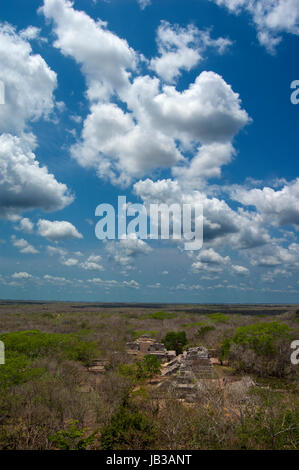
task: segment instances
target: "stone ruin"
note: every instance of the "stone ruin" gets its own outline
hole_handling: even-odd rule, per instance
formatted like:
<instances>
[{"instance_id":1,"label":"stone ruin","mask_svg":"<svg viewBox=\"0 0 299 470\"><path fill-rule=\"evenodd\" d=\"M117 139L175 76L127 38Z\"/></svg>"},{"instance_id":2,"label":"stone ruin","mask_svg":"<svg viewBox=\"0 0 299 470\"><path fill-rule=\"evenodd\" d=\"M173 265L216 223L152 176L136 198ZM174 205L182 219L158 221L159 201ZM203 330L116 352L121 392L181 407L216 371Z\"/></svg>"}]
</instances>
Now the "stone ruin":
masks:
<instances>
[{"instance_id":1,"label":"stone ruin","mask_svg":"<svg viewBox=\"0 0 299 470\"><path fill-rule=\"evenodd\" d=\"M161 380L157 386L160 387L173 390L179 398L183 398L192 401L196 392L201 387L200 382L204 379L218 379L218 377L214 370L210 359L208 350L203 347L196 347L192 348L189 348L180 355L176 357L168 363L164 365L162 373Z\"/></svg>"},{"instance_id":2,"label":"stone ruin","mask_svg":"<svg viewBox=\"0 0 299 470\"><path fill-rule=\"evenodd\" d=\"M90 363L88 364L87 369L88 371L93 373L96 374L105 374L110 365L109 361L104 359L95 359Z\"/></svg>"},{"instance_id":3,"label":"stone ruin","mask_svg":"<svg viewBox=\"0 0 299 470\"><path fill-rule=\"evenodd\" d=\"M190 374L196 378L214 378L214 372L212 364L210 359L208 350L203 347L193 347L186 350L180 355L176 357L170 362L167 364L162 373L163 376L169 376L180 373L180 375L187 373L187 375L191 375Z\"/></svg>"},{"instance_id":4,"label":"stone ruin","mask_svg":"<svg viewBox=\"0 0 299 470\"><path fill-rule=\"evenodd\" d=\"M165 347L163 343L157 342L147 335L143 335L133 342L129 342L126 344L127 350L127 354L136 358L141 358L146 355L150 354L156 356L162 363L166 363L173 360L176 356L176 351L168 351Z\"/></svg>"}]
</instances>

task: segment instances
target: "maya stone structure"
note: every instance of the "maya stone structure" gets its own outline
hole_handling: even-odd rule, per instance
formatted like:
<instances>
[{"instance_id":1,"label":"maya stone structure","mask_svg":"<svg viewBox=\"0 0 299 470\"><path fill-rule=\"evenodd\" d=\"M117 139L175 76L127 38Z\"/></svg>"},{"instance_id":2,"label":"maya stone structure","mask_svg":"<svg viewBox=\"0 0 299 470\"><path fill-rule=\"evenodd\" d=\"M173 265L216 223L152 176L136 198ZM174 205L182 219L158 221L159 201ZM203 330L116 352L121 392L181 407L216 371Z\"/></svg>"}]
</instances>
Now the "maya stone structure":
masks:
<instances>
[{"instance_id":1,"label":"maya stone structure","mask_svg":"<svg viewBox=\"0 0 299 470\"><path fill-rule=\"evenodd\" d=\"M176 357L176 351L169 351L165 348L164 344L157 342L147 335L141 335L137 340L133 342L129 342L126 344L127 348L127 353L132 356L136 357L136 358L144 356L148 354L154 355L163 363L169 362Z\"/></svg>"},{"instance_id":2,"label":"maya stone structure","mask_svg":"<svg viewBox=\"0 0 299 470\"><path fill-rule=\"evenodd\" d=\"M191 375L195 378L214 378L214 372L212 364L209 357L209 353L207 349L203 347L192 347L194 348L189 348L180 355L173 359L165 368L162 375L166 376L170 376L174 374L187 375Z\"/></svg>"},{"instance_id":3,"label":"maya stone structure","mask_svg":"<svg viewBox=\"0 0 299 470\"><path fill-rule=\"evenodd\" d=\"M104 374L109 367L110 365L108 360L102 359L95 359L88 365L87 370L95 374Z\"/></svg>"},{"instance_id":4,"label":"maya stone structure","mask_svg":"<svg viewBox=\"0 0 299 470\"><path fill-rule=\"evenodd\" d=\"M162 373L161 381L158 386L159 387L171 389L175 391L179 398L183 398L192 401L197 390L200 390L202 379L218 379L217 375L210 360L208 350L203 347L197 347L193 348L189 348L164 366Z\"/></svg>"}]
</instances>

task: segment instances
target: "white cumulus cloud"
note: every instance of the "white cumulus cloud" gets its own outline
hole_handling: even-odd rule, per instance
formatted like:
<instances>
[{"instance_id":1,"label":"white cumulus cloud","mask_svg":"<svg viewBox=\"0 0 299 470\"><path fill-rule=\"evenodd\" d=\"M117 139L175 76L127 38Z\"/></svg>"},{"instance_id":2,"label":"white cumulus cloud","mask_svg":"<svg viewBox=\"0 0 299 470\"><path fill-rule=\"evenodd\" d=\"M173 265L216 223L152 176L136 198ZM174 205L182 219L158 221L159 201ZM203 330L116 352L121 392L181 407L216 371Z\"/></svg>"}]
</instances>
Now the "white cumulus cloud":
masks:
<instances>
[{"instance_id":1,"label":"white cumulus cloud","mask_svg":"<svg viewBox=\"0 0 299 470\"><path fill-rule=\"evenodd\" d=\"M78 231L74 225L67 221L51 221L43 219L40 219L37 224L38 230L39 235L53 241L58 241L73 238L83 239L83 235Z\"/></svg>"},{"instance_id":2,"label":"white cumulus cloud","mask_svg":"<svg viewBox=\"0 0 299 470\"><path fill-rule=\"evenodd\" d=\"M257 29L257 33L259 41L270 52L274 52L277 45L281 42L283 33L288 33L296 35L299 35L299 4L298 0L211 0L220 6L224 6L234 13L237 14L244 11L250 14L253 21Z\"/></svg>"}]
</instances>

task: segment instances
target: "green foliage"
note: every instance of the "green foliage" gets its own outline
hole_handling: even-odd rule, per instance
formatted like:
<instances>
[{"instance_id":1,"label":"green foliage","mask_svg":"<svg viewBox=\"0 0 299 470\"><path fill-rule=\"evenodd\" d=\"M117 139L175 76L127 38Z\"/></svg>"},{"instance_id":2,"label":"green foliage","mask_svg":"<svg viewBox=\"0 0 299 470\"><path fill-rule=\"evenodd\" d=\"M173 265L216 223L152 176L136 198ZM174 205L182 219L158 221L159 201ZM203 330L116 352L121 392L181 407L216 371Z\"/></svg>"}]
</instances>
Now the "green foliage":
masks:
<instances>
[{"instance_id":1,"label":"green foliage","mask_svg":"<svg viewBox=\"0 0 299 470\"><path fill-rule=\"evenodd\" d=\"M142 362L143 362L143 367L145 372L147 376L151 378L153 376L161 373L161 363L156 356L150 354L145 356Z\"/></svg>"},{"instance_id":2,"label":"green foliage","mask_svg":"<svg viewBox=\"0 0 299 470\"><path fill-rule=\"evenodd\" d=\"M150 318L161 320L170 319L176 318L175 317L178 315L175 313L161 311L157 312L156 312L149 315Z\"/></svg>"},{"instance_id":3,"label":"green foliage","mask_svg":"<svg viewBox=\"0 0 299 470\"><path fill-rule=\"evenodd\" d=\"M197 331L196 335L198 338L202 338L209 332L215 330L215 327L211 325L202 325Z\"/></svg>"},{"instance_id":4,"label":"green foliage","mask_svg":"<svg viewBox=\"0 0 299 470\"><path fill-rule=\"evenodd\" d=\"M142 450L149 449L154 442L155 438L155 434L154 427L146 415L134 409L124 406L122 406L112 418L110 423L102 429L100 440L102 450L112 450L131 449Z\"/></svg>"},{"instance_id":5,"label":"green foliage","mask_svg":"<svg viewBox=\"0 0 299 470\"><path fill-rule=\"evenodd\" d=\"M230 318L230 316L225 314L219 313L211 313L213 314L208 314L206 315L209 319L210 320L216 323L228 323Z\"/></svg>"},{"instance_id":6,"label":"green foliage","mask_svg":"<svg viewBox=\"0 0 299 470\"><path fill-rule=\"evenodd\" d=\"M259 355L267 354L268 355L275 353L275 341L281 339L289 339L290 337L291 328L287 325L276 321L270 323L264 322L241 327L237 328L236 332L232 340L235 344L246 347L246 346L253 350Z\"/></svg>"},{"instance_id":7,"label":"green foliage","mask_svg":"<svg viewBox=\"0 0 299 470\"><path fill-rule=\"evenodd\" d=\"M229 354L231 344L231 340L229 339L225 339L222 343L220 347L220 359L221 361L226 360Z\"/></svg>"},{"instance_id":8,"label":"green foliage","mask_svg":"<svg viewBox=\"0 0 299 470\"><path fill-rule=\"evenodd\" d=\"M86 435L87 429L79 429L77 420L70 420L68 424L66 429L57 432L52 434L49 438L50 442L58 449L63 450L85 450L89 448L94 444L97 435L97 431L95 431L88 436L84 437Z\"/></svg>"},{"instance_id":9,"label":"green foliage","mask_svg":"<svg viewBox=\"0 0 299 470\"><path fill-rule=\"evenodd\" d=\"M7 389L13 386L26 382L30 380L41 376L45 371L41 368L34 368L31 366L32 362L25 356L27 355L14 351L6 351L5 364L0 366L0 389Z\"/></svg>"},{"instance_id":10,"label":"green foliage","mask_svg":"<svg viewBox=\"0 0 299 470\"><path fill-rule=\"evenodd\" d=\"M5 343L5 347L8 352L13 351L24 355L29 358L33 359L39 357L50 355L54 353L62 353L66 359L79 361L86 363L95 357L97 352L97 346L95 342L83 340L82 335L70 334L46 333L36 330L29 330L27 331L19 331L0 335L0 339Z\"/></svg>"},{"instance_id":11,"label":"green foliage","mask_svg":"<svg viewBox=\"0 0 299 470\"><path fill-rule=\"evenodd\" d=\"M136 339L143 335L149 335L149 336L154 338L157 334L158 332L154 330L138 330L133 332L134 336Z\"/></svg>"},{"instance_id":12,"label":"green foliage","mask_svg":"<svg viewBox=\"0 0 299 470\"><path fill-rule=\"evenodd\" d=\"M181 326L185 328L192 328L198 326L202 326L206 325L206 322L202 321L197 321L199 322L185 323L181 325Z\"/></svg>"},{"instance_id":13,"label":"green foliage","mask_svg":"<svg viewBox=\"0 0 299 470\"><path fill-rule=\"evenodd\" d=\"M173 331L172 332L168 332L162 340L167 350L175 350L177 354L181 354L183 350L184 346L186 346L188 342L185 331L181 331L177 332Z\"/></svg>"},{"instance_id":14,"label":"green foliage","mask_svg":"<svg viewBox=\"0 0 299 470\"><path fill-rule=\"evenodd\" d=\"M119 364L118 367L118 372L119 376L135 381L137 380L137 368L136 363L132 364Z\"/></svg>"},{"instance_id":15,"label":"green foliage","mask_svg":"<svg viewBox=\"0 0 299 470\"><path fill-rule=\"evenodd\" d=\"M136 381L137 371L136 363L132 364L119 364L118 367L118 372L119 376L129 379L133 381Z\"/></svg>"},{"instance_id":16,"label":"green foliage","mask_svg":"<svg viewBox=\"0 0 299 470\"><path fill-rule=\"evenodd\" d=\"M145 379L150 378L161 373L161 364L157 357L153 355L146 355L142 361L138 361L133 364L119 364L118 369L119 375L130 379L135 382L137 381L141 381Z\"/></svg>"}]
</instances>

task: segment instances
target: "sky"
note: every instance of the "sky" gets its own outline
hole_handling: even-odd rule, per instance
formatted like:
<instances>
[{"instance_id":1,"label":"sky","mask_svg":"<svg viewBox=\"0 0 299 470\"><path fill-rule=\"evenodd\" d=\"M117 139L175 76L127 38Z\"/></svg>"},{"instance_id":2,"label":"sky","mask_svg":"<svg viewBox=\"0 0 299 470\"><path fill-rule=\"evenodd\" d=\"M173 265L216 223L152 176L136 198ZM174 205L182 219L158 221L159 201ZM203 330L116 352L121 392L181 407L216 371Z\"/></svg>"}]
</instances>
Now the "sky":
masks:
<instances>
[{"instance_id":1,"label":"sky","mask_svg":"<svg viewBox=\"0 0 299 470\"><path fill-rule=\"evenodd\" d=\"M299 241L299 169L298 146L299 104L299 0L58 0L12 0L0 6L0 299L16 299L118 302L233 303L299 303ZM120 240L99 240L94 232L99 219L95 214L98 205L105 203L117 208L117 196L126 196L128 205L138 203L148 207L151 203L190 204L203 207L203 245L200 250L186 251L181 240L141 240L137 235Z\"/></svg>"}]
</instances>

